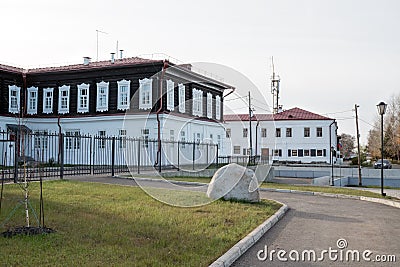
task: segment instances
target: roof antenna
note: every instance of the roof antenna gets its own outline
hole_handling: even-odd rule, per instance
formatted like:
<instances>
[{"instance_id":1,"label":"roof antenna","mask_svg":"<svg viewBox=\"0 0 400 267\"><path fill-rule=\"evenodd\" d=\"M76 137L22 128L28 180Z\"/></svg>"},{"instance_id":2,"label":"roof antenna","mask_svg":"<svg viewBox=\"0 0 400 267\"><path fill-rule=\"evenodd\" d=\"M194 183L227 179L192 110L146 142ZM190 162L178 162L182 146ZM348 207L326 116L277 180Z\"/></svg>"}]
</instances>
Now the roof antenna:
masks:
<instances>
[{"instance_id":1,"label":"roof antenna","mask_svg":"<svg viewBox=\"0 0 400 267\"><path fill-rule=\"evenodd\" d=\"M272 68L271 87L271 93L273 96L273 114L277 114L279 112L281 108L279 105L279 93L280 89L279 88L280 78L279 76L275 74L274 66L273 55L271 59L272 64Z\"/></svg>"},{"instance_id":2,"label":"roof antenna","mask_svg":"<svg viewBox=\"0 0 400 267\"><path fill-rule=\"evenodd\" d=\"M99 56L99 33L105 34L109 34L107 33L96 29L96 40L97 54L96 61L99 61L98 54Z\"/></svg>"}]
</instances>

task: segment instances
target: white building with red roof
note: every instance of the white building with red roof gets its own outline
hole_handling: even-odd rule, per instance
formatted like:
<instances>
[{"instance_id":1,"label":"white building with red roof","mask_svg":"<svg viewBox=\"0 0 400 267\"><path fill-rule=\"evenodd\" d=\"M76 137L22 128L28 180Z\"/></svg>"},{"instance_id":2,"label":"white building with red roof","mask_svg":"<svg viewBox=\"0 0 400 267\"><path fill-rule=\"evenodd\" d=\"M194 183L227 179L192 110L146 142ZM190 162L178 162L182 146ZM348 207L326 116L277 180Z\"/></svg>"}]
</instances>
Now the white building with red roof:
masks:
<instances>
[{"instance_id":1,"label":"white building with red roof","mask_svg":"<svg viewBox=\"0 0 400 267\"><path fill-rule=\"evenodd\" d=\"M276 114L253 114L250 123L249 114L225 114L224 118L226 130L225 149L228 155L240 157L251 155L256 156L276 162L326 163L336 162L337 134L337 124L335 119L327 117L301 109L296 107Z\"/></svg>"}]
</instances>

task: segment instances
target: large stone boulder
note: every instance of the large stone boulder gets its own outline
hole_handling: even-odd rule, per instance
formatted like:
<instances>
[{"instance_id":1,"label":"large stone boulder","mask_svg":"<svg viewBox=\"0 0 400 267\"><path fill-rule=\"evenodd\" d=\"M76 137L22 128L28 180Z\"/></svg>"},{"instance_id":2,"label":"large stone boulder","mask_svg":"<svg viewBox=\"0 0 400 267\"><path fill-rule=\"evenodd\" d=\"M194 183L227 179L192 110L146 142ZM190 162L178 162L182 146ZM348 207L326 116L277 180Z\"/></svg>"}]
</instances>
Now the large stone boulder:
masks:
<instances>
[{"instance_id":1,"label":"large stone boulder","mask_svg":"<svg viewBox=\"0 0 400 267\"><path fill-rule=\"evenodd\" d=\"M252 202L259 202L260 198L258 188L258 184L257 179L253 170L244 167L234 163L224 166L216 171L208 187L207 196L213 199L219 199L223 197L226 200L240 200Z\"/></svg>"}]
</instances>

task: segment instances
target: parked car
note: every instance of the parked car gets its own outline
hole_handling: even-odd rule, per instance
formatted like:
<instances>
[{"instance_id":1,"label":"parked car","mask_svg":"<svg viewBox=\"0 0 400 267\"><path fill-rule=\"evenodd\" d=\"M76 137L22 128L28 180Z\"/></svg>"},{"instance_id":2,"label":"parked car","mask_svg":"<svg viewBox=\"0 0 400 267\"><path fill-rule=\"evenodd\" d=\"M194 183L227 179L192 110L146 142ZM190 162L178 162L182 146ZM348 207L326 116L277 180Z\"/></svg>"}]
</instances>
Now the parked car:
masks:
<instances>
[{"instance_id":1,"label":"parked car","mask_svg":"<svg viewBox=\"0 0 400 267\"><path fill-rule=\"evenodd\" d=\"M385 169L392 169L392 165L389 160L385 159L383 161L383 168ZM382 160L377 160L374 164L374 168L377 169L378 169L382 168Z\"/></svg>"}]
</instances>

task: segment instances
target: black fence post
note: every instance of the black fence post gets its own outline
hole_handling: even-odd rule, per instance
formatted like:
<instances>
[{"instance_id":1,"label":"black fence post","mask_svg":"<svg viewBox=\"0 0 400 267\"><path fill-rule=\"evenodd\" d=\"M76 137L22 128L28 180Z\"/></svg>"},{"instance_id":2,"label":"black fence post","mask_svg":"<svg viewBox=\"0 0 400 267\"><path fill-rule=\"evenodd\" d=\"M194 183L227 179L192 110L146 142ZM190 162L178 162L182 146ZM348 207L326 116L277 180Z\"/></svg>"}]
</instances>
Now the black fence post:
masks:
<instances>
[{"instance_id":1,"label":"black fence post","mask_svg":"<svg viewBox=\"0 0 400 267\"><path fill-rule=\"evenodd\" d=\"M60 179L63 179L64 173L64 134L61 133L59 136L60 140L59 139L60 160Z\"/></svg>"},{"instance_id":2,"label":"black fence post","mask_svg":"<svg viewBox=\"0 0 400 267\"><path fill-rule=\"evenodd\" d=\"M177 157L177 166L178 164L177 168L178 172L180 169L180 157L179 153L180 155L180 149L179 151L180 147L180 143L178 140L177 147L177 154L178 152Z\"/></svg>"},{"instance_id":3,"label":"black fence post","mask_svg":"<svg viewBox=\"0 0 400 267\"><path fill-rule=\"evenodd\" d=\"M193 146L192 159L192 169L195 170L195 148L196 144L194 140L193 142Z\"/></svg>"},{"instance_id":4,"label":"black fence post","mask_svg":"<svg viewBox=\"0 0 400 267\"><path fill-rule=\"evenodd\" d=\"M89 161L90 174L93 175L94 173L94 158L93 147L93 143L94 141L92 136L89 136L89 141L90 153L89 157L90 157L89 159L90 163Z\"/></svg>"},{"instance_id":5,"label":"black fence post","mask_svg":"<svg viewBox=\"0 0 400 267\"><path fill-rule=\"evenodd\" d=\"M158 172L161 173L162 167L161 169L162 165L162 162L161 164L162 158L162 145L161 141L162 142L160 138L159 143L159 148L160 146L159 151L159 159L158 164L159 162L158 168Z\"/></svg>"},{"instance_id":6,"label":"black fence post","mask_svg":"<svg viewBox=\"0 0 400 267\"><path fill-rule=\"evenodd\" d=\"M14 183L17 183L18 181L18 160L19 140L19 133L17 133L15 134L14 151Z\"/></svg>"},{"instance_id":7,"label":"black fence post","mask_svg":"<svg viewBox=\"0 0 400 267\"><path fill-rule=\"evenodd\" d=\"M112 137L112 153L111 157L113 158L111 158L112 172L111 174L114 178L115 174L115 137Z\"/></svg>"},{"instance_id":8,"label":"black fence post","mask_svg":"<svg viewBox=\"0 0 400 267\"><path fill-rule=\"evenodd\" d=\"M217 169L219 165L219 146L220 145L216 144L216 165Z\"/></svg>"},{"instance_id":9,"label":"black fence post","mask_svg":"<svg viewBox=\"0 0 400 267\"><path fill-rule=\"evenodd\" d=\"M138 161L137 166L138 164L137 169L137 173L140 174L140 156L141 156L140 152L141 148L140 139L138 139Z\"/></svg>"}]
</instances>

